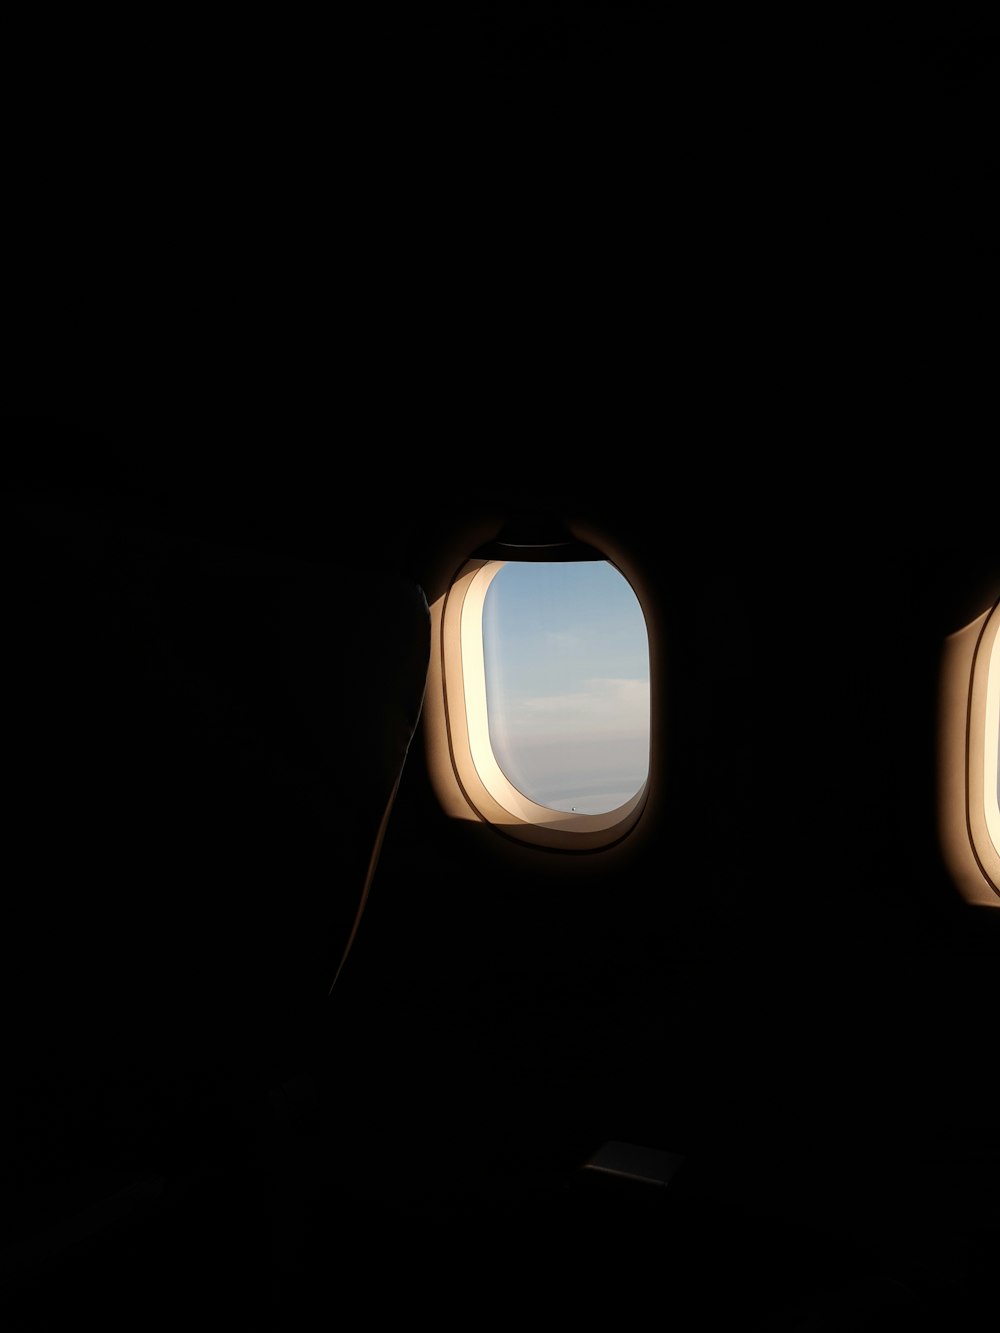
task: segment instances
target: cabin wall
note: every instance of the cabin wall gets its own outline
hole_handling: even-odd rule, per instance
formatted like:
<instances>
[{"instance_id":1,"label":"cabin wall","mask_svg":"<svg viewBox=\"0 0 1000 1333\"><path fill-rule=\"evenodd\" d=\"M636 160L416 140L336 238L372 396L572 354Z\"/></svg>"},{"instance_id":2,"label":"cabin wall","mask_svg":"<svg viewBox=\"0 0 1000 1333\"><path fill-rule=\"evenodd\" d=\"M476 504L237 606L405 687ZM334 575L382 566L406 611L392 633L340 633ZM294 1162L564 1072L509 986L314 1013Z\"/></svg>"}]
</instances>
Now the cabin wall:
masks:
<instances>
[{"instance_id":1,"label":"cabin wall","mask_svg":"<svg viewBox=\"0 0 1000 1333\"><path fill-rule=\"evenodd\" d=\"M632 862L567 868L567 858L513 850L491 830L450 820L438 809L420 746L411 752L356 959L360 992L378 991L377 1046L393 1052L401 1085L422 1089L418 1113L443 1175L477 1157L486 1166L501 1144L561 1141L568 1156L603 1136L646 1141L702 1154L771 1197L773 1207L848 1208L862 1178L892 1212L917 1184L907 1170L915 1154L940 1152L953 1138L988 1130L988 999L997 928L989 913L964 907L942 863L936 832L937 677L943 634L983 586L997 587L995 561L981 533L971 540L952 510L938 518L902 519L890 499L869 489L862 506L829 487L822 507L788 511L776 496L717 495L702 474L691 492L684 527L661 523L655 502L552 489L551 502L595 508L648 570L664 616L666 789L658 824ZM425 525L430 551L448 524L439 513Z\"/></svg>"}]
</instances>

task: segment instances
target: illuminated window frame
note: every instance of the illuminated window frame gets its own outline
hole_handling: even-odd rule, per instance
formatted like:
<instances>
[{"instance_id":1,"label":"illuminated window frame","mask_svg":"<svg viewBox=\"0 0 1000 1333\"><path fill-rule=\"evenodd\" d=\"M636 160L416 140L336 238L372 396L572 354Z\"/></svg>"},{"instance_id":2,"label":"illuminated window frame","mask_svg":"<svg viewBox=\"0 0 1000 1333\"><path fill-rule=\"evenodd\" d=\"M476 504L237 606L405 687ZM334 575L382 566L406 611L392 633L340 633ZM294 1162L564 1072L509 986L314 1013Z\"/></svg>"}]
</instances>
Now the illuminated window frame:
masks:
<instances>
[{"instance_id":1,"label":"illuminated window frame","mask_svg":"<svg viewBox=\"0 0 1000 1333\"><path fill-rule=\"evenodd\" d=\"M444 597L431 608L440 652L435 693L443 708L437 719L437 733L447 735L447 758L440 744L431 755L432 779L447 811L454 816L482 821L516 841L559 851L591 851L610 846L627 836L639 822L646 804L649 776L634 796L614 810L599 814L566 813L532 801L509 782L496 758L489 735L482 616L489 585L506 563L503 558L473 558L464 563ZM433 725L436 703L430 702L427 719Z\"/></svg>"},{"instance_id":2,"label":"illuminated window frame","mask_svg":"<svg viewBox=\"0 0 1000 1333\"><path fill-rule=\"evenodd\" d=\"M972 904L1000 907L1000 806L997 799L998 732L1000 728L1000 603L996 603L946 640L943 658L939 727L940 783L939 817L942 848L950 872L962 896Z\"/></svg>"}]
</instances>

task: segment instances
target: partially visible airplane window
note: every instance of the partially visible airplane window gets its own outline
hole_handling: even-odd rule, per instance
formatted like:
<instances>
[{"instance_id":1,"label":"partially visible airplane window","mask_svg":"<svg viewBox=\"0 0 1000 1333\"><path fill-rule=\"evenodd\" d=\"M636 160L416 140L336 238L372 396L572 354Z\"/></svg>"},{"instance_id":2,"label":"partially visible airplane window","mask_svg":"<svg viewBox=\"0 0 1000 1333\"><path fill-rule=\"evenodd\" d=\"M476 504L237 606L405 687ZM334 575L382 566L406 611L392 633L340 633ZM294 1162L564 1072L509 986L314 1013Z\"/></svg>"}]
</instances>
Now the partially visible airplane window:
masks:
<instances>
[{"instance_id":1,"label":"partially visible airplane window","mask_svg":"<svg viewBox=\"0 0 1000 1333\"><path fill-rule=\"evenodd\" d=\"M939 833L946 862L958 890L972 904L1000 907L1000 604L996 603L945 640L940 680L939 753Z\"/></svg>"},{"instance_id":2,"label":"partially visible airplane window","mask_svg":"<svg viewBox=\"0 0 1000 1333\"><path fill-rule=\"evenodd\" d=\"M607 561L558 563L506 562L489 585L482 611L483 651L489 738L496 761L509 782L532 801L556 811L594 815L616 810L640 791L648 776L650 735L650 675L648 641L643 612L627 580Z\"/></svg>"},{"instance_id":3,"label":"partially visible airplane window","mask_svg":"<svg viewBox=\"0 0 1000 1333\"><path fill-rule=\"evenodd\" d=\"M1000 633L995 633L990 651L989 668L986 692L985 717L986 739L984 750L984 812L987 829L994 847L1000 855ZM1000 612L996 608L991 619L995 621Z\"/></svg>"}]
</instances>

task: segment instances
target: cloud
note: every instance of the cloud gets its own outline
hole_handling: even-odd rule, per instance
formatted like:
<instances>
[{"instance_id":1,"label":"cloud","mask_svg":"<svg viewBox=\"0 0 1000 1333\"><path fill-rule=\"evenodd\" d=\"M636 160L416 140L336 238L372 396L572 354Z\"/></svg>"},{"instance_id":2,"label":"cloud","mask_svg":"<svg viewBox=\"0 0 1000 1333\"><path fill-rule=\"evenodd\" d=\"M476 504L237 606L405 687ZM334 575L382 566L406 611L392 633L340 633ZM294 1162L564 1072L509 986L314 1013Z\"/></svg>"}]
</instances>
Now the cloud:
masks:
<instances>
[{"instance_id":1,"label":"cloud","mask_svg":"<svg viewBox=\"0 0 1000 1333\"><path fill-rule=\"evenodd\" d=\"M584 647L585 641L578 633L563 631L547 630L544 635L544 641L547 646L562 653L579 651Z\"/></svg>"},{"instance_id":2,"label":"cloud","mask_svg":"<svg viewBox=\"0 0 1000 1333\"><path fill-rule=\"evenodd\" d=\"M648 733L650 692L648 680L602 677L587 679L580 690L556 694L534 695L507 701L506 729L511 738L522 738L536 744L552 738L635 735Z\"/></svg>"}]
</instances>

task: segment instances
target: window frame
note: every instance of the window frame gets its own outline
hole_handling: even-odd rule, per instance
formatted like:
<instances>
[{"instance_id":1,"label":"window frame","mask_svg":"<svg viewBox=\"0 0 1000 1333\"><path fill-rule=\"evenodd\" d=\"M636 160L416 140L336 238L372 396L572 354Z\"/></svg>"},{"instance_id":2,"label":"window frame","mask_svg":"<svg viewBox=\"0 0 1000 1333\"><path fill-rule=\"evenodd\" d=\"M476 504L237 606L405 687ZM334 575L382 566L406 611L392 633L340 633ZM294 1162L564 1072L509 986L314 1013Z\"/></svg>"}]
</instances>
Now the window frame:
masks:
<instances>
[{"instance_id":1,"label":"window frame","mask_svg":"<svg viewBox=\"0 0 1000 1333\"><path fill-rule=\"evenodd\" d=\"M440 719L447 738L447 763L439 746L432 773L439 795L450 814L487 824L505 837L532 847L560 852L592 852L613 846L631 834L641 820L649 798L650 772L635 795L616 809L596 815L559 811L530 799L509 782L494 754L489 736L482 626L482 611L490 584L508 560L600 559L612 565L626 580L647 617L633 583L607 554L570 543L566 547L522 548L493 545L479 551L462 563L442 598L431 607L440 651L439 697L443 706ZM650 687L654 685L652 653L650 657Z\"/></svg>"},{"instance_id":2,"label":"window frame","mask_svg":"<svg viewBox=\"0 0 1000 1333\"><path fill-rule=\"evenodd\" d=\"M942 849L949 872L966 902L1000 908L1000 807L996 798L998 738L1000 730L1000 599L962 629L947 637L942 662L939 726L940 781L939 827Z\"/></svg>"}]
</instances>

